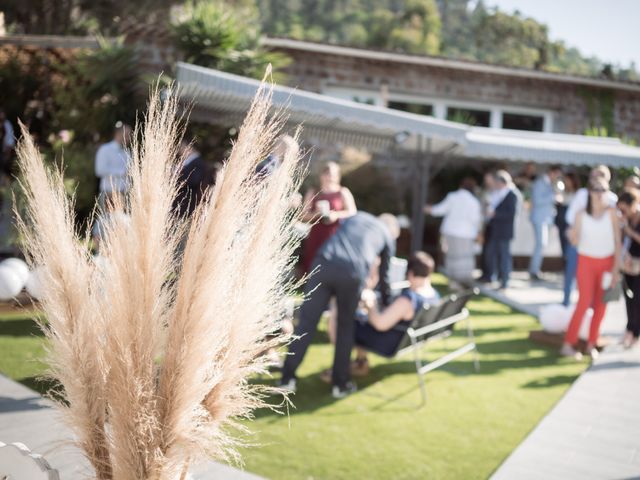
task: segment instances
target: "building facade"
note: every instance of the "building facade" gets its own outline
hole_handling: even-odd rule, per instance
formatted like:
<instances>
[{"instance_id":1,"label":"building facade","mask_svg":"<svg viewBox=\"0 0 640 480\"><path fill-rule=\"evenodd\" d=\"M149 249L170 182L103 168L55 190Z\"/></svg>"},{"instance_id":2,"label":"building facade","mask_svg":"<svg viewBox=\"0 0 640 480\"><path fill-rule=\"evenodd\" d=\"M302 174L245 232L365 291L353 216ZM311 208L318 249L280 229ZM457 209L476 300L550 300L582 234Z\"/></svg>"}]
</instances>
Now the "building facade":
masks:
<instances>
[{"instance_id":1,"label":"building facade","mask_svg":"<svg viewBox=\"0 0 640 480\"><path fill-rule=\"evenodd\" d=\"M289 86L337 97L485 127L574 134L583 134L593 126L605 127L607 131L640 143L640 83L615 81L609 79L584 77L441 58L391 53L282 39L267 39L264 45L289 55L293 61L287 69Z\"/></svg>"}]
</instances>

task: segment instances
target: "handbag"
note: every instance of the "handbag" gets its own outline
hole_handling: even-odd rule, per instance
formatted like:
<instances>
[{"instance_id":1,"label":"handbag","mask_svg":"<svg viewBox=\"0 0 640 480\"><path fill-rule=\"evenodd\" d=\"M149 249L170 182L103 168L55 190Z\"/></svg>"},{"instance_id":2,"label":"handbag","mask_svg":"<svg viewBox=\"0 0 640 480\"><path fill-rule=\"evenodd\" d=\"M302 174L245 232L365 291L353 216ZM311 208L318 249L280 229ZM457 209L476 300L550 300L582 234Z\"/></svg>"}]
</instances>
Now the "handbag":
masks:
<instances>
[{"instance_id":1,"label":"handbag","mask_svg":"<svg viewBox=\"0 0 640 480\"><path fill-rule=\"evenodd\" d=\"M622 293L622 283L620 280L614 284L612 284L604 291L602 301L605 303L616 301L621 297Z\"/></svg>"}]
</instances>

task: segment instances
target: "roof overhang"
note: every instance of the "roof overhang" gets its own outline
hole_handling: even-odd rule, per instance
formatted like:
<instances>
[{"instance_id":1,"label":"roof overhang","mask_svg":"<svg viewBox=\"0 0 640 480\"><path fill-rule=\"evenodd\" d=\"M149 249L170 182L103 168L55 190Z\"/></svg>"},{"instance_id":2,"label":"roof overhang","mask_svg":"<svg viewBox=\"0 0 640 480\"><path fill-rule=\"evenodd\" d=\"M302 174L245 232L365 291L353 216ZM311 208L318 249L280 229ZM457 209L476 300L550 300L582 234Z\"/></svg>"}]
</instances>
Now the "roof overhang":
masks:
<instances>
[{"instance_id":1,"label":"roof overhang","mask_svg":"<svg viewBox=\"0 0 640 480\"><path fill-rule=\"evenodd\" d=\"M280 86L274 86L272 100L274 113L286 107L289 123L304 125L303 135L309 139L320 138L367 147L375 151L387 149L401 141L403 148L412 148L417 137L430 138L434 151L440 151L464 144L467 127L460 124L414 114L396 111L376 106L366 105L318 94ZM180 97L193 105L193 118L214 123L239 124L244 117L260 84L257 80L184 63L177 63L177 80Z\"/></svg>"},{"instance_id":2,"label":"roof overhang","mask_svg":"<svg viewBox=\"0 0 640 480\"><path fill-rule=\"evenodd\" d=\"M465 157L497 161L533 162L591 166L605 164L616 167L640 167L640 148L623 144L619 139L562 134L516 131L474 127L415 114L333 98L328 96L280 86L273 86L273 113L286 109L289 123L293 125L303 124L303 137L312 144L322 141L365 147L373 151L387 151L393 147L411 150L425 149L427 143L431 152L447 152ZM192 106L192 118L225 126L236 126L241 123L260 84L257 80L180 62L176 65L178 90L182 101Z\"/></svg>"}]
</instances>

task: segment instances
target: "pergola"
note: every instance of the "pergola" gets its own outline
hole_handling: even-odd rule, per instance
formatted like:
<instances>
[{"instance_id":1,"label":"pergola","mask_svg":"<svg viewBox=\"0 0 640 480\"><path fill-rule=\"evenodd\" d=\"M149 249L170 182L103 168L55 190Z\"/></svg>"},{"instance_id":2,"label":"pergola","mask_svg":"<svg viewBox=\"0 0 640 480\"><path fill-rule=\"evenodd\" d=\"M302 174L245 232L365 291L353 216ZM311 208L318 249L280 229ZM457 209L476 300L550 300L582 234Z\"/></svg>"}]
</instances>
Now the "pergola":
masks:
<instances>
[{"instance_id":1,"label":"pergola","mask_svg":"<svg viewBox=\"0 0 640 480\"><path fill-rule=\"evenodd\" d=\"M281 86L273 86L273 111L287 110L288 122L293 125L303 124L303 138L311 144L321 142L332 142L362 147L374 152L385 152L392 148L399 148L416 155L418 172L415 178L412 212L412 251L419 247L424 226L422 207L426 201L431 169L435 159L447 154L474 159L495 161L549 163L579 166L590 166L605 164L614 167L640 167L640 148L623 144L619 139L562 134L503 130L470 126L425 116L333 98L328 96ZM177 79L178 93L182 101L192 106L192 118L214 124L226 126L237 125L242 121L260 84L257 80L180 62L177 66Z\"/></svg>"}]
</instances>

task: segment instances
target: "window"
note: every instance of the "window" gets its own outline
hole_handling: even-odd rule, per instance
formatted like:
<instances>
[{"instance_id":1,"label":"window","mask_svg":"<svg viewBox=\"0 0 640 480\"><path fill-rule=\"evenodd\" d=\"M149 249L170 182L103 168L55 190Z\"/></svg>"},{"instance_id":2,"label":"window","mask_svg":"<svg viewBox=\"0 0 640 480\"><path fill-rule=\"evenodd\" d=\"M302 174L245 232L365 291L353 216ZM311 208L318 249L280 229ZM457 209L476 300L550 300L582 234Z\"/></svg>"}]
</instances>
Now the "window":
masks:
<instances>
[{"instance_id":1,"label":"window","mask_svg":"<svg viewBox=\"0 0 640 480\"><path fill-rule=\"evenodd\" d=\"M370 105L375 105L375 100L372 98L368 98L356 96L353 96L352 99L353 102L365 104Z\"/></svg>"},{"instance_id":2,"label":"window","mask_svg":"<svg viewBox=\"0 0 640 480\"><path fill-rule=\"evenodd\" d=\"M490 127L490 111L476 110L472 109L447 107L447 120L448 120L473 126Z\"/></svg>"},{"instance_id":3,"label":"window","mask_svg":"<svg viewBox=\"0 0 640 480\"><path fill-rule=\"evenodd\" d=\"M394 109L411 113L423 115L433 115L433 105L428 105L420 104L397 101L388 101L388 108Z\"/></svg>"},{"instance_id":4,"label":"window","mask_svg":"<svg viewBox=\"0 0 640 480\"><path fill-rule=\"evenodd\" d=\"M510 113L503 113L502 128L509 129L542 132L544 129L544 117L540 116Z\"/></svg>"}]
</instances>

